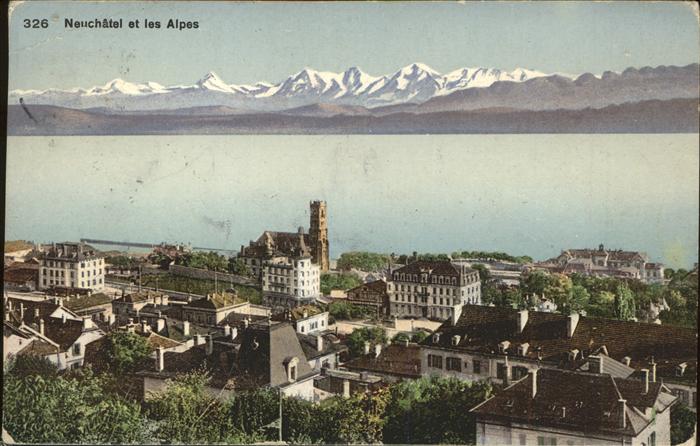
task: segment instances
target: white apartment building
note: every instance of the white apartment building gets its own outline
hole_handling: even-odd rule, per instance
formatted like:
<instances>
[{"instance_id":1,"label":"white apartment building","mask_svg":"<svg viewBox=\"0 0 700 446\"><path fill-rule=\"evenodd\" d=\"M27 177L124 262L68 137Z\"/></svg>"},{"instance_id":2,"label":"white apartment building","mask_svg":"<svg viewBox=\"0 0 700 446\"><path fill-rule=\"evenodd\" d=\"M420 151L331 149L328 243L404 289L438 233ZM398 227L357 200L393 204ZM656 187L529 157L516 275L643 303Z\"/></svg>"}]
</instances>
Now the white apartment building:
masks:
<instances>
[{"instance_id":1,"label":"white apartment building","mask_svg":"<svg viewBox=\"0 0 700 446\"><path fill-rule=\"evenodd\" d=\"M48 250L41 255L38 288L43 290L55 287L77 288L81 289L100 290L104 288L105 267L104 256L89 246L81 243L54 243Z\"/></svg>"},{"instance_id":2,"label":"white apartment building","mask_svg":"<svg viewBox=\"0 0 700 446\"><path fill-rule=\"evenodd\" d=\"M263 300L266 305L277 307L294 307L312 302L320 295L320 269L319 265L312 263L311 256L292 257L278 256L265 261L262 267L262 282Z\"/></svg>"},{"instance_id":3,"label":"white apartment building","mask_svg":"<svg viewBox=\"0 0 700 446\"><path fill-rule=\"evenodd\" d=\"M481 286L478 272L462 264L453 263L448 261L418 261L392 271L390 280L387 284L387 290L389 297L389 315L400 317L404 316L425 317L444 320L452 318L457 319L464 304L481 305Z\"/></svg>"}]
</instances>

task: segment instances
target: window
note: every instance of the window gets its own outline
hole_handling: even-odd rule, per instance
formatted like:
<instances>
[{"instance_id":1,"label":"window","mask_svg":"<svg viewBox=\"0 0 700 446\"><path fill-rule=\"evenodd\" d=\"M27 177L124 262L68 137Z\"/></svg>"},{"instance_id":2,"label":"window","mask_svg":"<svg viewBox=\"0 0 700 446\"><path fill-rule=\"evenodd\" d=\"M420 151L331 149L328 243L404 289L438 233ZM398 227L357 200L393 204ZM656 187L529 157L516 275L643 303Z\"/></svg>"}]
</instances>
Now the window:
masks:
<instances>
[{"instance_id":1,"label":"window","mask_svg":"<svg viewBox=\"0 0 700 446\"><path fill-rule=\"evenodd\" d=\"M514 366L512 369L512 376L513 380L517 380L527 375L529 370L525 367L519 366Z\"/></svg>"},{"instance_id":2,"label":"window","mask_svg":"<svg viewBox=\"0 0 700 446\"><path fill-rule=\"evenodd\" d=\"M460 358L453 357L449 357L447 358L446 359L446 368L447 370L460 371L461 373L461 362Z\"/></svg>"},{"instance_id":3,"label":"window","mask_svg":"<svg viewBox=\"0 0 700 446\"><path fill-rule=\"evenodd\" d=\"M651 446L656 446L656 437L655 432L652 432L649 437L648 440L648 445Z\"/></svg>"},{"instance_id":4,"label":"window","mask_svg":"<svg viewBox=\"0 0 700 446\"><path fill-rule=\"evenodd\" d=\"M497 363L497 378L503 380L505 380L507 375L507 368L505 364L503 363Z\"/></svg>"},{"instance_id":5,"label":"window","mask_svg":"<svg viewBox=\"0 0 700 446\"><path fill-rule=\"evenodd\" d=\"M481 361L479 360L474 360L473 363L473 373L476 374L480 374L481 372Z\"/></svg>"},{"instance_id":6,"label":"window","mask_svg":"<svg viewBox=\"0 0 700 446\"><path fill-rule=\"evenodd\" d=\"M73 354L76 355L80 355L81 348L79 343L77 343L73 345Z\"/></svg>"},{"instance_id":7,"label":"window","mask_svg":"<svg viewBox=\"0 0 700 446\"><path fill-rule=\"evenodd\" d=\"M442 369L442 356L432 355L428 354L428 365L429 367Z\"/></svg>"},{"instance_id":8,"label":"window","mask_svg":"<svg viewBox=\"0 0 700 446\"><path fill-rule=\"evenodd\" d=\"M526 445L527 443L527 438L526 434L522 433L520 433L519 436L519 444L522 445Z\"/></svg>"}]
</instances>

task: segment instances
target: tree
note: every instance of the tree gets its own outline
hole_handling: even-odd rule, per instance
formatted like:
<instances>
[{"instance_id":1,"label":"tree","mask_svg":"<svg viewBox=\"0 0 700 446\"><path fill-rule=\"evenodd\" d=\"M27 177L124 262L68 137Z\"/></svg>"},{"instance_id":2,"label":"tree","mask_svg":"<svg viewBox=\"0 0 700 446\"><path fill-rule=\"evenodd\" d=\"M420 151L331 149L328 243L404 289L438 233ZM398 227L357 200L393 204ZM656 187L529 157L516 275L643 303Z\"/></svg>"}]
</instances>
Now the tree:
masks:
<instances>
[{"instance_id":1,"label":"tree","mask_svg":"<svg viewBox=\"0 0 700 446\"><path fill-rule=\"evenodd\" d=\"M416 443L427 444L449 443L454 444L474 444L476 440L476 431L475 418L466 408L471 408L488 398L492 392L491 385L485 382L467 382L453 378L426 377L419 379L397 383L390 388L391 397L385 411L385 423L383 431L383 443L406 444Z\"/></svg>"},{"instance_id":2,"label":"tree","mask_svg":"<svg viewBox=\"0 0 700 446\"><path fill-rule=\"evenodd\" d=\"M231 257L228 261L228 271L234 274L242 275L244 276L248 276L252 275L250 269L241 258L235 257Z\"/></svg>"},{"instance_id":3,"label":"tree","mask_svg":"<svg viewBox=\"0 0 700 446\"><path fill-rule=\"evenodd\" d=\"M613 310L614 317L620 320L629 320L635 317L636 311L634 297L631 291L625 283L618 285L615 295Z\"/></svg>"},{"instance_id":4,"label":"tree","mask_svg":"<svg viewBox=\"0 0 700 446\"><path fill-rule=\"evenodd\" d=\"M407 334L402 332L398 332L391 340L392 344L401 344L410 341L410 336Z\"/></svg>"},{"instance_id":5,"label":"tree","mask_svg":"<svg viewBox=\"0 0 700 446\"><path fill-rule=\"evenodd\" d=\"M590 295L587 290L583 286L579 285L575 285L570 289L568 300L567 298L565 302L562 309L564 314L569 314L573 312L579 312L587 307L590 300Z\"/></svg>"},{"instance_id":6,"label":"tree","mask_svg":"<svg viewBox=\"0 0 700 446\"><path fill-rule=\"evenodd\" d=\"M106 363L110 365L112 369L117 375L121 375L127 372L133 371L136 366L142 361L150 356L152 350L145 338L137 334L121 331L112 331L105 337L104 352L103 352L107 359Z\"/></svg>"},{"instance_id":7,"label":"tree","mask_svg":"<svg viewBox=\"0 0 700 446\"><path fill-rule=\"evenodd\" d=\"M671 424L671 444L675 445L686 442L693 435L697 421L697 414L691 410L684 404L680 403L675 405L671 408L670 420Z\"/></svg>"},{"instance_id":8,"label":"tree","mask_svg":"<svg viewBox=\"0 0 700 446\"><path fill-rule=\"evenodd\" d=\"M386 331L380 327L363 327L354 330L349 336L347 341L351 356L358 356L363 354L365 342L369 342L371 345L378 344L385 344L387 340Z\"/></svg>"},{"instance_id":9,"label":"tree","mask_svg":"<svg viewBox=\"0 0 700 446\"><path fill-rule=\"evenodd\" d=\"M335 274L325 273L321 275L320 282L320 289L323 294L329 294L332 289L348 290L362 284L360 277L353 273L345 273Z\"/></svg>"},{"instance_id":10,"label":"tree","mask_svg":"<svg viewBox=\"0 0 700 446\"><path fill-rule=\"evenodd\" d=\"M350 252L342 253L337 263L337 267L339 270L348 271L352 269L356 269L367 272L377 272L387 268L388 264L391 259L391 257L385 254L376 253L355 251L357 252Z\"/></svg>"},{"instance_id":11,"label":"tree","mask_svg":"<svg viewBox=\"0 0 700 446\"><path fill-rule=\"evenodd\" d=\"M69 374L45 373L50 368L46 363L42 367L42 374L26 374L29 363L21 364L25 360L18 357L7 367L3 382L3 426L17 442L25 443L149 443L149 439L146 421L137 403L127 401L105 392L103 382L88 369L83 369Z\"/></svg>"},{"instance_id":12,"label":"tree","mask_svg":"<svg viewBox=\"0 0 700 446\"><path fill-rule=\"evenodd\" d=\"M210 378L207 374L201 371L196 371L181 375L172 380L168 380L166 390L158 393L147 403L147 412L149 417L157 422L157 428L155 434L157 440L172 443L196 444L201 443L219 443L224 441L236 431L232 425L232 421L227 415L226 407L221 401L208 393L205 388Z\"/></svg>"},{"instance_id":13,"label":"tree","mask_svg":"<svg viewBox=\"0 0 700 446\"><path fill-rule=\"evenodd\" d=\"M567 276L563 274L552 274L548 279L548 284L545 286L544 291L545 295L556 303L559 308L565 308L567 305L573 285L572 280Z\"/></svg>"},{"instance_id":14,"label":"tree","mask_svg":"<svg viewBox=\"0 0 700 446\"><path fill-rule=\"evenodd\" d=\"M479 277L483 287L484 284L490 280L491 276L489 268L482 264L475 263L471 265L471 268L479 272Z\"/></svg>"},{"instance_id":15,"label":"tree","mask_svg":"<svg viewBox=\"0 0 700 446\"><path fill-rule=\"evenodd\" d=\"M543 272L539 271L536 271L529 274L525 277L521 279L521 289L525 295L529 295L533 294L542 295L550 282L549 276Z\"/></svg>"}]
</instances>

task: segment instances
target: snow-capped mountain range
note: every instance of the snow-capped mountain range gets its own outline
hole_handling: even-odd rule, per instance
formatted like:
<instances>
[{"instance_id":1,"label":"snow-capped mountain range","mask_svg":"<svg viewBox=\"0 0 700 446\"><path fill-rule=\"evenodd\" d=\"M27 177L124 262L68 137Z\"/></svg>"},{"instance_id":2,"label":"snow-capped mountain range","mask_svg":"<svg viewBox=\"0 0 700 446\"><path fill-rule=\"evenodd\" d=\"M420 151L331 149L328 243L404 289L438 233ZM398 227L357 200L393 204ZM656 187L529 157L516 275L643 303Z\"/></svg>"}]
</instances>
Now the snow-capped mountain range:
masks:
<instances>
[{"instance_id":1,"label":"snow-capped mountain range","mask_svg":"<svg viewBox=\"0 0 700 446\"><path fill-rule=\"evenodd\" d=\"M488 87L498 81L522 82L535 78L550 76L551 74L520 68L510 71L488 68L462 68L443 75L424 64L415 63L402 68L394 73L378 77L367 74L357 67L352 67L340 73L318 71L306 68L276 84L261 82L251 85L229 84L212 71L191 85L164 86L156 82L134 83L118 79L113 80L104 85L87 89L77 88L69 90L14 90L9 93L9 104L17 104L21 97L26 104L45 104L80 109L99 108L118 111L168 110L185 108L211 106L226 106L243 112L252 111L279 111L314 104L329 104L374 107L412 103L419 104L436 97L448 95L456 91ZM558 74L571 79L574 77Z\"/></svg>"}]
</instances>

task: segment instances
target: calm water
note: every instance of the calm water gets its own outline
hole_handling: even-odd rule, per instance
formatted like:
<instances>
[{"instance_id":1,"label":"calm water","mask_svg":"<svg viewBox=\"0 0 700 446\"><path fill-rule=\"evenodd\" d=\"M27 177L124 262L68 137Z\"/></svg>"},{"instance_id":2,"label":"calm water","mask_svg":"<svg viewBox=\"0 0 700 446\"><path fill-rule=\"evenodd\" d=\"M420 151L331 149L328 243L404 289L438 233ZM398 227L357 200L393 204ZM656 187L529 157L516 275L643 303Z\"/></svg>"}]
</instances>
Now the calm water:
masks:
<instances>
[{"instance_id":1,"label":"calm water","mask_svg":"<svg viewBox=\"0 0 700 446\"><path fill-rule=\"evenodd\" d=\"M45 241L91 238L152 242L189 242L196 246L237 249L266 229L295 231L298 226L308 227L308 201L323 198L328 204L331 256L357 249L390 252L448 252L465 249L500 250L542 259L557 255L562 247L608 246L647 251L653 259L675 266L689 266L698 259L698 135L461 135L457 136L161 136L106 137L8 137L6 217L6 238Z\"/></svg>"}]
</instances>

